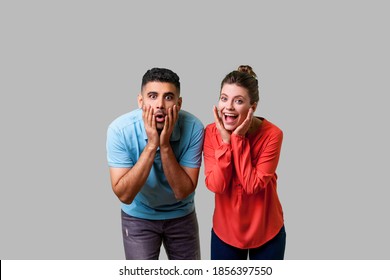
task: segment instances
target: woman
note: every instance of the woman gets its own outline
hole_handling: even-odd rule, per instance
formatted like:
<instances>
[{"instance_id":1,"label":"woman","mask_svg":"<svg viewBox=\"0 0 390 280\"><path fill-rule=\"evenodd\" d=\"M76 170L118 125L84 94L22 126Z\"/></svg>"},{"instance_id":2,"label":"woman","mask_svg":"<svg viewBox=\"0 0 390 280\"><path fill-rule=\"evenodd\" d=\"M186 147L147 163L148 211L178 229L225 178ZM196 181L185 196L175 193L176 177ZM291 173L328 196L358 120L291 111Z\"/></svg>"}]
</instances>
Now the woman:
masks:
<instances>
[{"instance_id":1,"label":"woman","mask_svg":"<svg viewBox=\"0 0 390 280\"><path fill-rule=\"evenodd\" d=\"M209 190L215 193L215 204L211 242L211 259L247 259L249 254L249 259L284 259L286 236L284 226L283 211L277 193L277 176L275 172L278 164L282 144L283 134L279 128L264 118L253 116L259 101L258 81L251 67L246 65L226 75L221 84L221 89L218 106L213 108L215 122L207 126L205 132L204 150L206 185Z\"/></svg>"}]
</instances>

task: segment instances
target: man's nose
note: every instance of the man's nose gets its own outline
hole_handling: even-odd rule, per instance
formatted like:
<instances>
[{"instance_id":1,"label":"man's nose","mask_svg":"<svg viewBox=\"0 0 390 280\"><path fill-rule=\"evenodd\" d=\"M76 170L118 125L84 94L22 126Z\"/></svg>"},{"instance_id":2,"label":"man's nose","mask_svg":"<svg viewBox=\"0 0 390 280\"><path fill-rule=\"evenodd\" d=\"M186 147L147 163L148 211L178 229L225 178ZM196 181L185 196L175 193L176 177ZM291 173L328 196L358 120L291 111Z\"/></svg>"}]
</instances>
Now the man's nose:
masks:
<instances>
[{"instance_id":1,"label":"man's nose","mask_svg":"<svg viewBox=\"0 0 390 280\"><path fill-rule=\"evenodd\" d=\"M159 97L158 99L157 97L156 107L159 109L163 109L164 107L164 99L163 97Z\"/></svg>"}]
</instances>

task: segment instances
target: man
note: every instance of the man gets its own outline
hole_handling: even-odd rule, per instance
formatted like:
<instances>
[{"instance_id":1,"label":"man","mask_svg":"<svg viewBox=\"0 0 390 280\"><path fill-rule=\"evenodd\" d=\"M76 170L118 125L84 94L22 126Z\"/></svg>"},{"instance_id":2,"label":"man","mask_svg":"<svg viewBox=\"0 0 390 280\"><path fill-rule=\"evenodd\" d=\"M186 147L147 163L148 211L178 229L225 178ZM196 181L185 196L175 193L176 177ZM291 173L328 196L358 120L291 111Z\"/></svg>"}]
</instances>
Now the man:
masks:
<instances>
[{"instance_id":1,"label":"man","mask_svg":"<svg viewBox=\"0 0 390 280\"><path fill-rule=\"evenodd\" d=\"M123 115L119 117L110 124L107 134L107 156L111 179L112 189L122 203L122 230L126 259L158 259L162 243L169 259L200 259L200 250L198 225L194 203L194 192L197 185L201 162L204 131L203 125L196 117L189 113L181 110L182 100L180 96L180 83L178 75L169 69L159 68L153 68L145 73L142 80L141 92L138 96L138 109Z\"/></svg>"}]
</instances>

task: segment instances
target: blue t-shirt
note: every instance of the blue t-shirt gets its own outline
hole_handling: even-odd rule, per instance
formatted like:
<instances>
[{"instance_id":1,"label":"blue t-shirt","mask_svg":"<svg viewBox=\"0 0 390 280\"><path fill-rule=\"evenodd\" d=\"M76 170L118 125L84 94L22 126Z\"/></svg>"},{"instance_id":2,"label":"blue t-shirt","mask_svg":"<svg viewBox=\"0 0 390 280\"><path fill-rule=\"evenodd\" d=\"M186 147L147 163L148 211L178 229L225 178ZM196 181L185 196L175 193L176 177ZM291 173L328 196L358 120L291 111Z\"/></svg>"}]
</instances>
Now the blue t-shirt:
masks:
<instances>
[{"instance_id":1,"label":"blue t-shirt","mask_svg":"<svg viewBox=\"0 0 390 280\"><path fill-rule=\"evenodd\" d=\"M164 174L160 154L160 150L158 149L148 178L144 185L131 204L126 204L122 203L122 210L129 215L136 217L145 219L158 220L169 219L181 217L191 213L195 209L194 202L194 193L190 194L186 199L180 201L176 200L173 192ZM148 141L140 108L116 118L108 127L106 144L108 165L111 167L126 168L130 168L135 165L146 145ZM202 151L204 132L204 127L200 120L193 115L180 109L178 118L170 139L171 146L178 162L182 166L193 168L200 168L202 159Z\"/></svg>"}]
</instances>

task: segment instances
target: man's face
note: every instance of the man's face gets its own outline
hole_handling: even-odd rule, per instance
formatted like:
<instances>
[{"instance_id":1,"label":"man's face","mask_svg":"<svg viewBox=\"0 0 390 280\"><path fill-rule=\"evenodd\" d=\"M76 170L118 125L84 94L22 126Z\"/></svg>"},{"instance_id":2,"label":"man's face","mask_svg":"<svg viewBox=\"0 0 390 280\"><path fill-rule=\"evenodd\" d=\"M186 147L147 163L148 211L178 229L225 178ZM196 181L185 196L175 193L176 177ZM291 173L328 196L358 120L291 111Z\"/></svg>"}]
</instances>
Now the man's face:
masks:
<instances>
[{"instance_id":1,"label":"man's face","mask_svg":"<svg viewBox=\"0 0 390 280\"><path fill-rule=\"evenodd\" d=\"M162 82L149 82L143 86L141 93L138 96L138 105L141 109L143 105L152 107L155 116L156 122L156 126L158 130L162 130L164 126L165 116L167 115L168 109L176 105L180 108L182 101L178 90L174 84L170 83Z\"/></svg>"}]
</instances>

